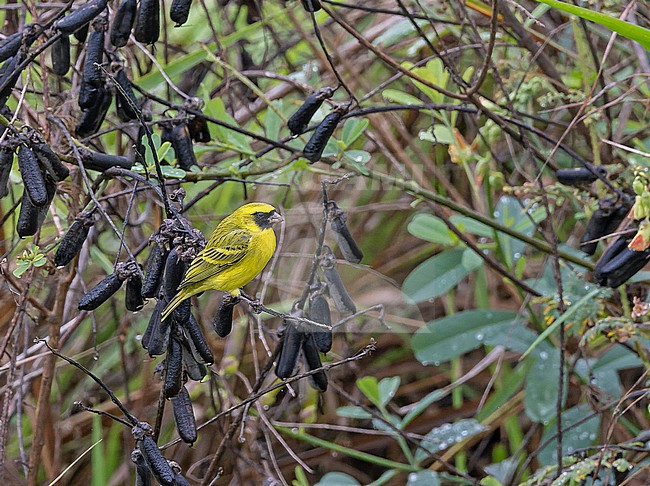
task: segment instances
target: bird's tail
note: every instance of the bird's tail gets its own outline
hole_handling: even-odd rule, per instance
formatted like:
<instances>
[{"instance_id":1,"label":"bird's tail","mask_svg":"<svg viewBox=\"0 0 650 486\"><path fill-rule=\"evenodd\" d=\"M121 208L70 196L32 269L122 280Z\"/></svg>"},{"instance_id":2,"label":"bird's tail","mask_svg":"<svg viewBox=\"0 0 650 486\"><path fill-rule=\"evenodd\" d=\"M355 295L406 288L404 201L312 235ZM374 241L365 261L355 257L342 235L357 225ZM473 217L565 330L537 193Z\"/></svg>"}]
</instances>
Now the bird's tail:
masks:
<instances>
[{"instance_id":1,"label":"bird's tail","mask_svg":"<svg viewBox=\"0 0 650 486\"><path fill-rule=\"evenodd\" d=\"M167 319L171 314L187 297L186 293L182 290L177 293L164 309L161 316L162 320Z\"/></svg>"}]
</instances>

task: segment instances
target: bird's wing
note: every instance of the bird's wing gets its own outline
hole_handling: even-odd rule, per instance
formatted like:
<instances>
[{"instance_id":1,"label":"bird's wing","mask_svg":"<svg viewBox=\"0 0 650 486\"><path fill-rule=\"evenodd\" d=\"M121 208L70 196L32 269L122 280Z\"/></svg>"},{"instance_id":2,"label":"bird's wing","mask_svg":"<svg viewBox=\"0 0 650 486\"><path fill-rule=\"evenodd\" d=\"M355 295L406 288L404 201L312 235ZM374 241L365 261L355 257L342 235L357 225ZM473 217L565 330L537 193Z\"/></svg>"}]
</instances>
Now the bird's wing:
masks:
<instances>
[{"instance_id":1,"label":"bird's wing","mask_svg":"<svg viewBox=\"0 0 650 486\"><path fill-rule=\"evenodd\" d=\"M244 258L248 250L251 238L250 232L243 230L235 230L219 236L211 238L210 242L205 249L200 252L190 265L183 281L180 285L179 290L192 284L198 283L218 274L225 268L232 266Z\"/></svg>"}]
</instances>

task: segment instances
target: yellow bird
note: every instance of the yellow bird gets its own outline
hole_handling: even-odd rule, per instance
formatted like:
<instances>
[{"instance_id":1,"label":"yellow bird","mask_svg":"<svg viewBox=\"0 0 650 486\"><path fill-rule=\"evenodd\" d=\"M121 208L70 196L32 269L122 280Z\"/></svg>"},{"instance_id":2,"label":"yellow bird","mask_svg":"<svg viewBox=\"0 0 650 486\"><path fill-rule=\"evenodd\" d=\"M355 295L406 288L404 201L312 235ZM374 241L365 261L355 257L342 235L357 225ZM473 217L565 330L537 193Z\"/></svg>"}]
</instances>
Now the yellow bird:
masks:
<instances>
[{"instance_id":1,"label":"yellow bird","mask_svg":"<svg viewBox=\"0 0 650 486\"><path fill-rule=\"evenodd\" d=\"M276 249L276 237L272 228L273 224L282 221L281 215L269 204L256 202L243 205L219 223L206 246L191 263L183 279L178 288L178 292L162 312L162 319L166 319L182 301L196 294L209 290L225 291L235 296L239 296L241 288L255 278L265 267Z\"/></svg>"}]
</instances>

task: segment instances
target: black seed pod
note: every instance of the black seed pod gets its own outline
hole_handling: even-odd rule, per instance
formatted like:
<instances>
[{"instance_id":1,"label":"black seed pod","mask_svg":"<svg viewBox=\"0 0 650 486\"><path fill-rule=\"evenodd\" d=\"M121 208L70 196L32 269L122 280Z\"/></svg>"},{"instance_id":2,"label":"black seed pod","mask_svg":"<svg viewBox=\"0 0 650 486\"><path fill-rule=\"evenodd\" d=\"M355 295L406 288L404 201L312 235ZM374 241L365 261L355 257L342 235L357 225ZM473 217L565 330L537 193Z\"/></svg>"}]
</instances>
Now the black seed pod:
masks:
<instances>
[{"instance_id":1,"label":"black seed pod","mask_svg":"<svg viewBox=\"0 0 650 486\"><path fill-rule=\"evenodd\" d=\"M87 23L73 33L74 38L81 44L85 43L88 35L90 23Z\"/></svg>"},{"instance_id":2,"label":"black seed pod","mask_svg":"<svg viewBox=\"0 0 650 486\"><path fill-rule=\"evenodd\" d=\"M69 71L70 65L70 40L68 35L62 35L52 46L51 56L52 60L52 69L54 73L60 76L64 76Z\"/></svg>"},{"instance_id":3,"label":"black seed pod","mask_svg":"<svg viewBox=\"0 0 650 486\"><path fill-rule=\"evenodd\" d=\"M167 257L167 250L161 245L154 243L147 261L145 277L142 288L142 296L145 298L152 298L156 296L160 287L165 266L165 262Z\"/></svg>"},{"instance_id":4,"label":"black seed pod","mask_svg":"<svg viewBox=\"0 0 650 486\"><path fill-rule=\"evenodd\" d=\"M88 83L93 86L98 87L103 86L104 80L102 71L98 66L103 64L104 50L104 40L105 36L104 31L105 23L99 21L94 23L86 44L86 51L82 73L82 83Z\"/></svg>"},{"instance_id":5,"label":"black seed pod","mask_svg":"<svg viewBox=\"0 0 650 486\"><path fill-rule=\"evenodd\" d=\"M195 381L200 381L207 375L207 368L194 356L199 353L191 348L194 346L188 341L186 337L179 333L178 338L182 345L183 365L187 375L191 379Z\"/></svg>"},{"instance_id":6,"label":"black seed pod","mask_svg":"<svg viewBox=\"0 0 650 486\"><path fill-rule=\"evenodd\" d=\"M640 251L633 250L626 246L609 261L595 270L594 275L598 277L597 284L605 286L615 288L623 284L630 278L642 269L650 260L650 250Z\"/></svg>"},{"instance_id":7,"label":"black seed pod","mask_svg":"<svg viewBox=\"0 0 650 486\"><path fill-rule=\"evenodd\" d=\"M175 477L174 481L175 486L191 486L187 479L179 472L175 472Z\"/></svg>"},{"instance_id":8,"label":"black seed pod","mask_svg":"<svg viewBox=\"0 0 650 486\"><path fill-rule=\"evenodd\" d=\"M583 184L591 183L598 179L598 174L604 177L607 175L607 169L602 166L595 166L590 164L591 170L587 167L564 169L560 169L556 171L556 176L559 182L563 184L573 186Z\"/></svg>"},{"instance_id":9,"label":"black seed pod","mask_svg":"<svg viewBox=\"0 0 650 486\"><path fill-rule=\"evenodd\" d=\"M161 320L162 311L167 303L163 300L159 300L155 306L146 329L142 337L142 342L143 348L148 350L150 356L156 356L164 354L168 348L170 332L171 328L169 320Z\"/></svg>"},{"instance_id":10,"label":"black seed pod","mask_svg":"<svg viewBox=\"0 0 650 486\"><path fill-rule=\"evenodd\" d=\"M615 231L629 212L633 204L632 197L624 197L619 200L615 198L604 199L599 202L599 207L593 214L581 239L581 250L590 255L594 254L596 250L598 242L593 240L601 238Z\"/></svg>"},{"instance_id":11,"label":"black seed pod","mask_svg":"<svg viewBox=\"0 0 650 486\"><path fill-rule=\"evenodd\" d=\"M19 70L19 66L24 59L22 52L20 50L16 55L5 61L0 69L0 108L4 107L11 94L14 87L20 77L23 68Z\"/></svg>"},{"instance_id":12,"label":"black seed pod","mask_svg":"<svg viewBox=\"0 0 650 486\"><path fill-rule=\"evenodd\" d=\"M341 279L337 271L332 258L331 258L324 259L321 265L323 275L327 284L328 292L339 312L348 313L356 313L356 307L345 288Z\"/></svg>"},{"instance_id":13,"label":"black seed pod","mask_svg":"<svg viewBox=\"0 0 650 486\"><path fill-rule=\"evenodd\" d=\"M173 0L170 10L170 19L176 23L175 27L178 27L186 23L188 18L192 0Z\"/></svg>"},{"instance_id":14,"label":"black seed pod","mask_svg":"<svg viewBox=\"0 0 650 486\"><path fill-rule=\"evenodd\" d=\"M309 302L309 319L315 322L331 326L331 315L329 305L325 297L321 294L317 294L310 297ZM320 328L316 328L312 331L317 348L321 352L326 353L330 351L332 346L332 331L330 330Z\"/></svg>"},{"instance_id":15,"label":"black seed pod","mask_svg":"<svg viewBox=\"0 0 650 486\"><path fill-rule=\"evenodd\" d=\"M126 309L133 312L141 310L144 305L144 300L141 294L142 284L142 280L140 276L136 274L127 279L126 285L125 304Z\"/></svg>"},{"instance_id":16,"label":"black seed pod","mask_svg":"<svg viewBox=\"0 0 650 486\"><path fill-rule=\"evenodd\" d=\"M14 153L14 149L6 143L2 143L0 146L0 199L8 195L9 191L8 183L13 163Z\"/></svg>"},{"instance_id":17,"label":"black seed pod","mask_svg":"<svg viewBox=\"0 0 650 486\"><path fill-rule=\"evenodd\" d=\"M17 32L8 36L0 42L0 62L4 61L11 57L16 55L19 50L22 43L23 37L23 32Z\"/></svg>"},{"instance_id":18,"label":"black seed pod","mask_svg":"<svg viewBox=\"0 0 650 486\"><path fill-rule=\"evenodd\" d=\"M166 372L163 391L164 393L164 397L168 399L177 396L180 392L183 384L182 381L182 373L183 353L182 346L175 336L171 336L169 342L169 346L166 359Z\"/></svg>"},{"instance_id":19,"label":"black seed pod","mask_svg":"<svg viewBox=\"0 0 650 486\"><path fill-rule=\"evenodd\" d=\"M142 454L139 449L135 449L132 451L131 458L132 462L136 465L136 475L135 486L152 486L152 479L151 472Z\"/></svg>"},{"instance_id":20,"label":"black seed pod","mask_svg":"<svg viewBox=\"0 0 650 486\"><path fill-rule=\"evenodd\" d=\"M94 287L84 294L80 300L78 306L79 310L94 310L107 300L119 290L123 282L120 278L118 274L114 272L101 281Z\"/></svg>"},{"instance_id":21,"label":"black seed pod","mask_svg":"<svg viewBox=\"0 0 650 486\"><path fill-rule=\"evenodd\" d=\"M168 462L163 456L156 443L151 436L145 435L142 439L138 440L138 446L149 468L157 480L164 486L174 486L174 474Z\"/></svg>"},{"instance_id":22,"label":"black seed pod","mask_svg":"<svg viewBox=\"0 0 650 486\"><path fill-rule=\"evenodd\" d=\"M199 324L191 313L190 314L189 319L181 325L185 331L190 342L196 350L199 358L206 364L210 364L214 363L214 358L208 343L204 336Z\"/></svg>"},{"instance_id":23,"label":"black seed pod","mask_svg":"<svg viewBox=\"0 0 650 486\"><path fill-rule=\"evenodd\" d=\"M298 135L304 132L308 127L309 123L315 114L322 105L325 99L329 98L333 95L334 91L332 88L326 87L308 96L304 102L293 115L289 118L287 126L293 135Z\"/></svg>"},{"instance_id":24,"label":"black seed pod","mask_svg":"<svg viewBox=\"0 0 650 486\"><path fill-rule=\"evenodd\" d=\"M231 332L232 328L234 307L239 302L239 298L235 297L230 294L225 294L220 305L217 313L213 321L213 327L216 333L220 337L225 337Z\"/></svg>"},{"instance_id":25,"label":"black seed pod","mask_svg":"<svg viewBox=\"0 0 650 486\"><path fill-rule=\"evenodd\" d=\"M171 316L175 326L183 326L189 321L191 314L191 301L189 298L184 300L173 310Z\"/></svg>"},{"instance_id":26,"label":"black seed pod","mask_svg":"<svg viewBox=\"0 0 650 486\"><path fill-rule=\"evenodd\" d=\"M158 40L160 29L160 9L159 0L141 0L138 12L136 18L134 33L135 38L140 42L144 44L153 44Z\"/></svg>"},{"instance_id":27,"label":"black seed pod","mask_svg":"<svg viewBox=\"0 0 650 486\"><path fill-rule=\"evenodd\" d=\"M116 104L118 116L124 123L138 118L138 103L128 78L124 69L120 69L116 72L114 77L117 84L116 89Z\"/></svg>"},{"instance_id":28,"label":"black seed pod","mask_svg":"<svg viewBox=\"0 0 650 486\"><path fill-rule=\"evenodd\" d=\"M105 90L104 86L96 87L82 79L80 85L80 89L78 97L78 105L83 110L91 109L101 103Z\"/></svg>"},{"instance_id":29,"label":"black seed pod","mask_svg":"<svg viewBox=\"0 0 650 486\"><path fill-rule=\"evenodd\" d=\"M41 208L47 204L47 193L45 185L45 179L43 174L40 169L36 155L30 149L21 144L18 150L18 165L26 191L33 205Z\"/></svg>"},{"instance_id":30,"label":"black seed pod","mask_svg":"<svg viewBox=\"0 0 650 486\"><path fill-rule=\"evenodd\" d=\"M124 156L112 155L89 151L90 150L80 149L83 164L86 169L103 172L113 167L119 167L127 169L132 169L133 163L129 158Z\"/></svg>"},{"instance_id":31,"label":"black seed pod","mask_svg":"<svg viewBox=\"0 0 650 486\"><path fill-rule=\"evenodd\" d=\"M202 143L207 143L211 141L211 137L207 121L205 117L197 115L194 115L188 123L188 127L190 136L195 142Z\"/></svg>"},{"instance_id":32,"label":"black seed pod","mask_svg":"<svg viewBox=\"0 0 650 486\"><path fill-rule=\"evenodd\" d=\"M64 34L72 34L96 17L106 8L107 0L92 0L87 2L86 2L80 7L61 19L55 24L55 28Z\"/></svg>"},{"instance_id":33,"label":"black seed pod","mask_svg":"<svg viewBox=\"0 0 650 486\"><path fill-rule=\"evenodd\" d=\"M311 371L321 367L322 364L317 346L313 335L308 333L302 343L302 349L308 369ZM327 377L324 371L320 371L310 377L312 385L321 392L326 392L328 385Z\"/></svg>"},{"instance_id":34,"label":"black seed pod","mask_svg":"<svg viewBox=\"0 0 650 486\"><path fill-rule=\"evenodd\" d=\"M602 286L606 285L607 278L602 276L603 269L614 259L628 247L628 245L632 238L632 233L636 228L630 226L625 230L630 234L627 234L620 236L610 244L602 254L593 271L593 277L595 282Z\"/></svg>"},{"instance_id":35,"label":"black seed pod","mask_svg":"<svg viewBox=\"0 0 650 486\"><path fill-rule=\"evenodd\" d=\"M42 207L38 207L32 204L31 200L24 190L21 201L21 206L16 228L18 235L22 238L34 235L39 229L43 223L47 215L51 201L53 200L56 190L56 185L51 179L46 178L45 183L47 198L46 204Z\"/></svg>"},{"instance_id":36,"label":"black seed pod","mask_svg":"<svg viewBox=\"0 0 650 486\"><path fill-rule=\"evenodd\" d=\"M319 160L328 142L342 117L344 113L342 110L338 109L327 115L315 130L310 139L305 146L303 150L303 154L306 159L313 163Z\"/></svg>"},{"instance_id":37,"label":"black seed pod","mask_svg":"<svg viewBox=\"0 0 650 486\"><path fill-rule=\"evenodd\" d=\"M319 0L301 0L302 4L306 11L311 12L315 12L321 10L321 5Z\"/></svg>"},{"instance_id":38,"label":"black seed pod","mask_svg":"<svg viewBox=\"0 0 650 486\"><path fill-rule=\"evenodd\" d=\"M301 331L291 322L285 321L286 326L284 330L284 339L282 344L282 348L279 354L275 372L277 377L284 379L292 376L294 370L301 350L303 340L305 339L305 334Z\"/></svg>"},{"instance_id":39,"label":"black seed pod","mask_svg":"<svg viewBox=\"0 0 650 486\"><path fill-rule=\"evenodd\" d=\"M53 178L55 182L60 182L69 176L69 169L64 165L56 154L51 148L50 146L45 143L35 143L30 146L37 157L39 161L49 175Z\"/></svg>"},{"instance_id":40,"label":"black seed pod","mask_svg":"<svg viewBox=\"0 0 650 486\"><path fill-rule=\"evenodd\" d=\"M173 248L169 253L166 260L163 289L166 299L171 300L176 295L178 287L183 279L184 276L187 269L187 264L179 258L177 248Z\"/></svg>"},{"instance_id":41,"label":"black seed pod","mask_svg":"<svg viewBox=\"0 0 650 486\"><path fill-rule=\"evenodd\" d=\"M191 445L197 440L197 431L195 418L190 397L187 389L183 386L178 396L171 399L176 426L178 432L181 439L186 443Z\"/></svg>"},{"instance_id":42,"label":"black seed pod","mask_svg":"<svg viewBox=\"0 0 650 486\"><path fill-rule=\"evenodd\" d=\"M136 0L122 0L117 9L111 26L110 35L111 44L116 47L124 47L128 42L129 37L135 21L136 16L137 4Z\"/></svg>"},{"instance_id":43,"label":"black seed pod","mask_svg":"<svg viewBox=\"0 0 650 486\"><path fill-rule=\"evenodd\" d=\"M338 244L342 254L346 261L353 263L359 263L362 259L364 255L356 243L346 224L346 214L338 207L334 201L328 201L328 214L331 224L331 226L336 235Z\"/></svg>"},{"instance_id":44,"label":"black seed pod","mask_svg":"<svg viewBox=\"0 0 650 486\"><path fill-rule=\"evenodd\" d=\"M178 165L178 166L184 170L189 171L192 166L198 165L193 150L193 146L188 127L186 123L182 122L173 126L171 133L171 142L174 149Z\"/></svg>"},{"instance_id":45,"label":"black seed pod","mask_svg":"<svg viewBox=\"0 0 650 486\"><path fill-rule=\"evenodd\" d=\"M65 266L74 259L81 249L87 237L90 227L95 223L91 213L81 213L73 222L68 230L62 239L56 252L54 262L57 267Z\"/></svg>"},{"instance_id":46,"label":"black seed pod","mask_svg":"<svg viewBox=\"0 0 650 486\"><path fill-rule=\"evenodd\" d=\"M76 133L79 138L86 138L96 133L99 129L106 116L112 100L112 96L108 90L102 87L98 88L99 101L98 105L82 111L82 114L76 128Z\"/></svg>"},{"instance_id":47,"label":"black seed pod","mask_svg":"<svg viewBox=\"0 0 650 486\"><path fill-rule=\"evenodd\" d=\"M146 129L140 124L138 130L137 137L133 146L134 159L136 163L143 165L146 163L145 158L146 149L145 145L146 135Z\"/></svg>"}]
</instances>

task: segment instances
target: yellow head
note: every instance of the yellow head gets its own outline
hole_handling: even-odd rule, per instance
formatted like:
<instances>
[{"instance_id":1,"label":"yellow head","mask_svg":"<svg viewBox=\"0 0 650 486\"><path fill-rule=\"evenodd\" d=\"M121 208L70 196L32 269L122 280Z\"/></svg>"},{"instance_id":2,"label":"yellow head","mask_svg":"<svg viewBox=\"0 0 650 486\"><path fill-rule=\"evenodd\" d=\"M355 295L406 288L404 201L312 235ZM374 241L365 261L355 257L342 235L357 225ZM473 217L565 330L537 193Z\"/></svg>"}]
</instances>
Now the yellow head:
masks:
<instances>
[{"instance_id":1,"label":"yellow head","mask_svg":"<svg viewBox=\"0 0 650 486\"><path fill-rule=\"evenodd\" d=\"M248 230L253 232L260 231L271 228L273 224L283 220L281 216L274 207L268 204L256 202L243 205L233 212L227 219Z\"/></svg>"}]
</instances>

